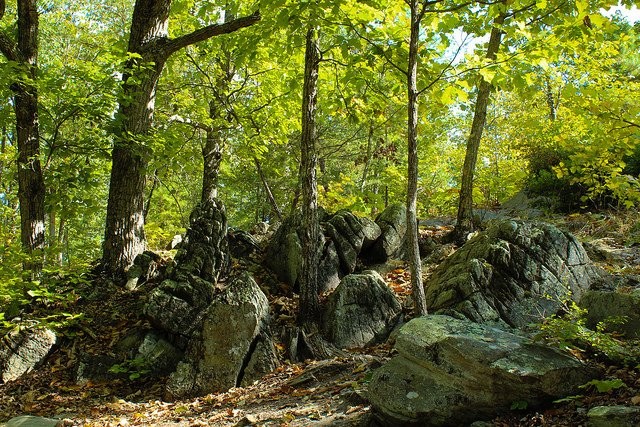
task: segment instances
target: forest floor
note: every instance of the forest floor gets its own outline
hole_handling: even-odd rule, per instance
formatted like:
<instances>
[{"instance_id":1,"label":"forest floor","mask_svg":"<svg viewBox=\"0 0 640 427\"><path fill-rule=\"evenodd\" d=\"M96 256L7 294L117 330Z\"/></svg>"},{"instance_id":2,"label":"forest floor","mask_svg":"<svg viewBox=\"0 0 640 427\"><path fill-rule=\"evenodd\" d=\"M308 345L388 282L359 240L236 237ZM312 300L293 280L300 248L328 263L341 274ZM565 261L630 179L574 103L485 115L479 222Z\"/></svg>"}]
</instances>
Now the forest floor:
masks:
<instances>
[{"instance_id":1,"label":"forest floor","mask_svg":"<svg viewBox=\"0 0 640 427\"><path fill-rule=\"evenodd\" d=\"M114 381L75 383L73 369L81 357L88 354L103 354L131 329L146 325L142 316L132 321L132 313L141 313L141 299L118 289L108 293L109 297L92 300L81 298L67 310L86 313L92 317L78 324L69 337L62 340L43 366L15 381L0 385L0 424L13 417L26 414L61 419L60 425L111 426L153 425L166 426L368 426L373 418L365 397L368 380L373 370L394 355L393 347L388 344L348 352L343 356L329 360L298 363L284 362L277 370L250 386L188 400L170 401L164 394L165 378L123 378ZM585 388L584 395L539 408L511 411L493 420L493 426L585 426L587 409L601 405L640 405L640 370L636 367L617 366L590 359L589 363L599 364L607 379L621 379L625 386L599 393L595 387ZM556 219L556 223L578 235L582 239L594 241L616 255L598 263L613 274L640 274L640 242L630 242L630 226L637 223L637 219L602 216L578 215ZM386 281L404 303L409 317L409 272L400 263L384 275ZM283 325L291 322L296 309L296 299L281 295L270 295L272 314ZM423 229L423 233L436 237L448 231L446 226ZM424 272L429 275L433 265Z\"/></svg>"}]
</instances>

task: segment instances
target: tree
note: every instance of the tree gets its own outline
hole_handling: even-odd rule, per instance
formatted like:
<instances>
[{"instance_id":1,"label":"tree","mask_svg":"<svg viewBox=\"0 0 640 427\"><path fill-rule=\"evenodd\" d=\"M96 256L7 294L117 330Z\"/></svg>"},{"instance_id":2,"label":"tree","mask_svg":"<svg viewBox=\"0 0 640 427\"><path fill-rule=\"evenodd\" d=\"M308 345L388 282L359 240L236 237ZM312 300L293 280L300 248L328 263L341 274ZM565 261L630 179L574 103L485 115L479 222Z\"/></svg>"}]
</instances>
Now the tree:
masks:
<instances>
[{"instance_id":1,"label":"tree","mask_svg":"<svg viewBox=\"0 0 640 427\"><path fill-rule=\"evenodd\" d=\"M299 322L302 326L315 325L319 321L320 313L317 278L319 259L319 250L321 246L317 208L318 204L316 169L317 165L316 142L317 137L316 120L317 91L319 64L318 30L314 28L309 28L306 35L304 79L301 123L303 128L300 140L301 165L302 211L302 235L301 239L302 253L302 262L300 286L301 293L300 297Z\"/></svg>"},{"instance_id":2,"label":"tree","mask_svg":"<svg viewBox=\"0 0 640 427\"><path fill-rule=\"evenodd\" d=\"M0 49L8 61L16 63L14 80L10 86L13 93L13 103L16 119L16 136L18 147L17 172L18 182L18 194L20 203L21 233L22 248L33 257L23 266L34 274L41 270L43 262L42 253L37 253L45 248L45 187L40 158L40 140L38 124L38 94L37 83L38 31L39 17L35 0L17 0L17 42L5 33L0 32ZM6 4L4 0L0 0L0 20L4 16Z\"/></svg>"},{"instance_id":3,"label":"tree","mask_svg":"<svg viewBox=\"0 0 640 427\"><path fill-rule=\"evenodd\" d=\"M175 38L168 37L168 28L171 0L136 0L133 13L128 48L128 59L125 65L122 79L123 91L119 104L114 141L103 253L104 270L117 278L132 264L135 257L145 249L144 217L144 191L146 179L146 167L151 154L145 141L150 135L155 104L155 92L160 75L168 58L173 54L188 46L218 35L231 33L259 22L261 16L257 13L220 24L212 24Z\"/></svg>"},{"instance_id":4,"label":"tree","mask_svg":"<svg viewBox=\"0 0 640 427\"><path fill-rule=\"evenodd\" d=\"M473 181L480 143L486 121L488 101L494 85L484 77L480 75L471 130L467 142L467 148L463 167L456 226L453 234L454 240L462 243L466 240L466 236L473 231ZM501 27L506 17L506 11L500 11L498 15L494 20L487 47L486 58L492 61L496 59L502 38L502 31Z\"/></svg>"}]
</instances>

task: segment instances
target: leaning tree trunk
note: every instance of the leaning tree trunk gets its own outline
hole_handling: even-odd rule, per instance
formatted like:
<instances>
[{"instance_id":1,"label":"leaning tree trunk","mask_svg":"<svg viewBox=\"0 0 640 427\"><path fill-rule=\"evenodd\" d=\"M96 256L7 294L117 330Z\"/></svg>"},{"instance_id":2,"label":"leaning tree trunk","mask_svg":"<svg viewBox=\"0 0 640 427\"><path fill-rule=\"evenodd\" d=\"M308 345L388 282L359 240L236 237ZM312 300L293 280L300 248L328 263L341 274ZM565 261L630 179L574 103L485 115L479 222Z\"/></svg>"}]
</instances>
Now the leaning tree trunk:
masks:
<instances>
[{"instance_id":1,"label":"leaning tree trunk","mask_svg":"<svg viewBox=\"0 0 640 427\"><path fill-rule=\"evenodd\" d=\"M479 85L471 131L467 143L465 159L463 167L456 226L453 232L453 240L462 243L466 240L466 236L474 230L473 217L473 184L475 168L480 144L486 120L488 102L493 88L492 84L481 77ZM502 31L499 27L504 23L506 13L501 13L494 21L494 25L491 31L486 57L495 61L501 41Z\"/></svg>"},{"instance_id":2,"label":"leaning tree trunk","mask_svg":"<svg viewBox=\"0 0 640 427\"><path fill-rule=\"evenodd\" d=\"M418 178L417 131L418 114L417 65L420 19L417 0L411 0L411 29L409 47L408 70L408 165L408 180L406 206L407 236L407 241L414 307L417 315L422 316L427 314L427 309L422 279L422 272L418 241L417 212L417 186Z\"/></svg>"},{"instance_id":3,"label":"leaning tree trunk","mask_svg":"<svg viewBox=\"0 0 640 427\"><path fill-rule=\"evenodd\" d=\"M17 5L17 43L5 34L0 32L0 49L8 60L16 62L29 78L10 84L13 91L13 102L16 118L16 136L18 147L17 169L21 224L21 242L24 249L31 257L23 266L35 277L43 267L43 251L45 243L45 187L40 160L38 117L38 101L36 81L37 77L38 33L39 19L36 0L18 0ZM5 2L0 0L0 19L4 16Z\"/></svg>"},{"instance_id":4,"label":"leaning tree trunk","mask_svg":"<svg viewBox=\"0 0 640 427\"><path fill-rule=\"evenodd\" d=\"M129 41L128 52L135 54L127 63L123 78L123 93L118 110L118 124L112 156L112 166L103 251L103 266L106 272L117 278L121 278L136 256L145 249L144 217L144 190L146 178L146 167L151 154L145 142L150 133L154 109L156 86L166 60L174 53L187 46L221 34L227 34L256 23L260 18L258 13L221 24L214 24L173 39L168 37L168 24L171 0L137 0L134 7Z\"/></svg>"}]
</instances>

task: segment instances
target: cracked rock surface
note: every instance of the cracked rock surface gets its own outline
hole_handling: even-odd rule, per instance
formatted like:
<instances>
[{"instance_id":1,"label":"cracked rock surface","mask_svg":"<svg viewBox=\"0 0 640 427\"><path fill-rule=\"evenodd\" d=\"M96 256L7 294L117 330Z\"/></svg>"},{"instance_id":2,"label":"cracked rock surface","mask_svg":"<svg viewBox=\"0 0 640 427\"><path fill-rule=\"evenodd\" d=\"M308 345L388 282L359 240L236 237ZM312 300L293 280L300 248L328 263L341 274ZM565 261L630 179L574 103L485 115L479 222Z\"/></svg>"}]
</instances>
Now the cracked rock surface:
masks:
<instances>
[{"instance_id":1,"label":"cracked rock surface","mask_svg":"<svg viewBox=\"0 0 640 427\"><path fill-rule=\"evenodd\" d=\"M205 312L200 329L192 336L184 359L179 363L176 371L171 374L167 386L169 393L175 397L184 397L224 391L234 387L253 382L277 367L278 363L274 348L268 328L269 312L268 300L249 273L245 272L230 283L225 292L216 296Z\"/></svg>"},{"instance_id":2,"label":"cracked rock surface","mask_svg":"<svg viewBox=\"0 0 640 427\"><path fill-rule=\"evenodd\" d=\"M7 382L15 380L35 367L47 356L56 342L56 336L51 330L44 328L27 328L17 330L9 333L0 339L0 378L1 382Z\"/></svg>"},{"instance_id":3,"label":"cracked rock surface","mask_svg":"<svg viewBox=\"0 0 640 427\"><path fill-rule=\"evenodd\" d=\"M515 327L522 327L557 312L568 298L578 302L584 292L600 278L599 270L592 264L580 242L572 235L546 223L541 222L514 220L499 220L492 223L487 229L470 240L440 265L434 272L425 287L427 302L430 311L460 317L465 317L475 322L494 322Z\"/></svg>"},{"instance_id":4,"label":"cracked rock surface","mask_svg":"<svg viewBox=\"0 0 640 427\"><path fill-rule=\"evenodd\" d=\"M402 313L401 305L391 289L386 284L381 276L376 271L365 271L360 274L352 274L344 277L339 285L329 298L323 324L324 323L327 335L330 341L340 348L355 348L382 342L386 339L391 331L399 321Z\"/></svg>"},{"instance_id":5,"label":"cracked rock surface","mask_svg":"<svg viewBox=\"0 0 640 427\"><path fill-rule=\"evenodd\" d=\"M492 419L498 412L508 410L515 402L531 407L578 392L580 386L592 378L595 372L573 357L541 344L531 343L529 339L489 326L440 315L431 315L414 319L401 328L395 345L398 355L374 372L369 388L368 396L380 425L387 426L456 426L467 425L473 421Z\"/></svg>"}]
</instances>

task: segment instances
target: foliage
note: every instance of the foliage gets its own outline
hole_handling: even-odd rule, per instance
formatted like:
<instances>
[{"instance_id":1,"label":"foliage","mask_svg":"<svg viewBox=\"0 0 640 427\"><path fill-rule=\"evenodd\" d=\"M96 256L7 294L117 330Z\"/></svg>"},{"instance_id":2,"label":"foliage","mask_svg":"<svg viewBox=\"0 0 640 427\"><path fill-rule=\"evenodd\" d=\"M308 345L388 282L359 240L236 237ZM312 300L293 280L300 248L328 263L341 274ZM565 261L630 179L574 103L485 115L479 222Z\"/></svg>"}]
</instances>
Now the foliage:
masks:
<instances>
[{"instance_id":1,"label":"foliage","mask_svg":"<svg viewBox=\"0 0 640 427\"><path fill-rule=\"evenodd\" d=\"M109 368L109 372L116 374L126 374L130 381L139 379L144 376L149 374L151 371L148 365L148 361L143 358L136 358L132 359L128 359L119 364L115 364Z\"/></svg>"},{"instance_id":2,"label":"foliage","mask_svg":"<svg viewBox=\"0 0 640 427\"><path fill-rule=\"evenodd\" d=\"M9 329L18 328L26 325L46 327L59 331L68 336L73 336L78 328L87 320L85 314L75 312L75 306L82 292L86 292L90 288L91 283L85 272L83 270L55 269L47 269L42 272L41 280L34 281L13 277L11 270L5 271L0 270L0 317L3 321L0 330L3 334Z\"/></svg>"},{"instance_id":3,"label":"foliage","mask_svg":"<svg viewBox=\"0 0 640 427\"><path fill-rule=\"evenodd\" d=\"M586 327L586 319L587 313L585 309L581 308L573 301L565 302L564 314L552 316L544 321L539 327L540 331L535 338L558 347L563 350L568 350L580 352L588 351L593 354L614 362L636 364L640 357L640 346L632 341L624 341L617 338L611 333L606 331L613 325L624 323L627 319L612 318L598 324L595 331Z\"/></svg>"},{"instance_id":4,"label":"foliage","mask_svg":"<svg viewBox=\"0 0 640 427\"><path fill-rule=\"evenodd\" d=\"M621 380L617 378L609 380L599 380L593 379L580 387L585 389L592 388L596 389L600 393L608 393L614 390L621 388L626 387L626 384Z\"/></svg>"}]
</instances>

